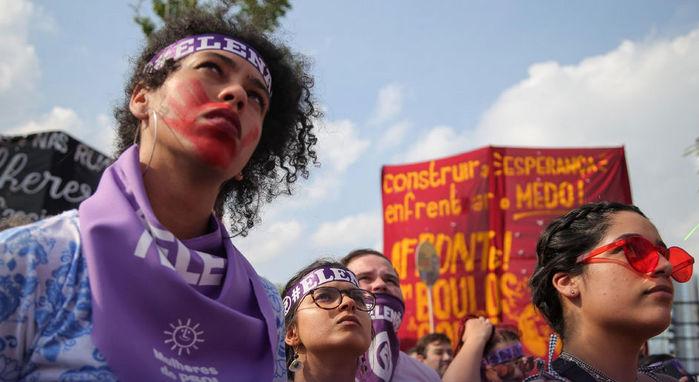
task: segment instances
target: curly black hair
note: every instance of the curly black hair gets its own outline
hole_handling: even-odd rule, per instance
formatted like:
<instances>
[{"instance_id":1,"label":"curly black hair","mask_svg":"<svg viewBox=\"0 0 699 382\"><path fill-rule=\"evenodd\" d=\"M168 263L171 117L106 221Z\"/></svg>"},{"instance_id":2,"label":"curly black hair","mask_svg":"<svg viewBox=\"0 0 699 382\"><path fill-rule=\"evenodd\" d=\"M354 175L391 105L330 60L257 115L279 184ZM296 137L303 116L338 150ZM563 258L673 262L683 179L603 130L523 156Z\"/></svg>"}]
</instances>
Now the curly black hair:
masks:
<instances>
[{"instance_id":1,"label":"curly black hair","mask_svg":"<svg viewBox=\"0 0 699 382\"><path fill-rule=\"evenodd\" d=\"M637 213L647 218L636 206L607 201L587 204L573 210L551 222L540 236L537 245L537 265L529 281L533 305L541 312L553 330L565 339L566 329L561 301L552 281L554 274L564 272L573 276L581 274L583 269L583 264L576 263L579 255L594 248L607 232L612 214L622 211L628 211Z\"/></svg>"},{"instance_id":2,"label":"curly black hair","mask_svg":"<svg viewBox=\"0 0 699 382\"><path fill-rule=\"evenodd\" d=\"M306 58L291 51L284 45L250 25L236 23L222 12L199 9L195 9L167 23L159 30L151 34L133 66L133 70L125 88L123 102L115 108L114 114L117 121L116 153L120 154L140 139L138 135L140 122L130 111L129 102L134 89L139 84L147 89L158 89L170 74L179 68L179 64L170 59L158 70L145 70L146 65L156 53L170 44L187 36L206 33L217 33L234 37L253 47L264 59L270 71L273 85L268 113L265 118L259 143L242 172L243 179L239 181L231 179L223 183L214 207L217 216L222 217L225 211L230 213L231 229L235 234L246 235L259 219L259 212L262 201L268 202L282 194L291 194L293 184L299 177L308 178L309 166L318 164L315 148L317 139L313 131L314 121L321 117L311 92L314 83L309 71L309 63Z\"/></svg>"}]
</instances>

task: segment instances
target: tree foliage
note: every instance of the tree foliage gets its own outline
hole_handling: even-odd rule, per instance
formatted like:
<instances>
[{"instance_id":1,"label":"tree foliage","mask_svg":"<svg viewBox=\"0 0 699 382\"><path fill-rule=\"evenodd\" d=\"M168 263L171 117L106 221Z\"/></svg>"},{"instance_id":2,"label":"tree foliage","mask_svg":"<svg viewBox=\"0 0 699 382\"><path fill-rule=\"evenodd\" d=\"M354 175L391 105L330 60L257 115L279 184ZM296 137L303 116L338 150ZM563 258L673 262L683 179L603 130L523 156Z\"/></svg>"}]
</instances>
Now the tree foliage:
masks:
<instances>
[{"instance_id":1,"label":"tree foliage","mask_svg":"<svg viewBox=\"0 0 699 382\"><path fill-rule=\"evenodd\" d=\"M134 9L134 21L147 37L160 25L178 17L189 9L196 8L207 8L230 16L239 22L250 23L265 31L272 31L279 26L279 19L284 16L291 7L289 0L212 0L200 2L199 0L151 0L152 12L160 21L156 21L152 17L140 13L145 0L140 0L135 4L130 6Z\"/></svg>"}]
</instances>

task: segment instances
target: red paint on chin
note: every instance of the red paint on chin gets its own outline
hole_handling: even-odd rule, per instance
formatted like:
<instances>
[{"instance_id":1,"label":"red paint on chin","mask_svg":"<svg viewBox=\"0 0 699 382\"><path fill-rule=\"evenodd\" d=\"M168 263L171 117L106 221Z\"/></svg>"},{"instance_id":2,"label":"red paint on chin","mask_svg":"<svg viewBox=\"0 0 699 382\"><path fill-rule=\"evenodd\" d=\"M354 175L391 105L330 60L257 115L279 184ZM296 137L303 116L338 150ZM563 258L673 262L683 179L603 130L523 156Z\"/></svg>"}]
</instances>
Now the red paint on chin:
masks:
<instances>
[{"instance_id":1,"label":"red paint on chin","mask_svg":"<svg viewBox=\"0 0 699 382\"><path fill-rule=\"evenodd\" d=\"M245 143L254 132L259 136L259 129L255 129L246 135L240 143L238 141L239 131L231 128L230 123L221 125L200 120L201 116L212 110L224 108L230 110L230 104L222 102L211 102L199 80L192 79L181 83L176 88L176 94L168 96L165 101L167 109L162 117L167 124L178 132L192 144L202 160L210 165L220 168L227 168L239 153L241 147L247 147Z\"/></svg>"}]
</instances>

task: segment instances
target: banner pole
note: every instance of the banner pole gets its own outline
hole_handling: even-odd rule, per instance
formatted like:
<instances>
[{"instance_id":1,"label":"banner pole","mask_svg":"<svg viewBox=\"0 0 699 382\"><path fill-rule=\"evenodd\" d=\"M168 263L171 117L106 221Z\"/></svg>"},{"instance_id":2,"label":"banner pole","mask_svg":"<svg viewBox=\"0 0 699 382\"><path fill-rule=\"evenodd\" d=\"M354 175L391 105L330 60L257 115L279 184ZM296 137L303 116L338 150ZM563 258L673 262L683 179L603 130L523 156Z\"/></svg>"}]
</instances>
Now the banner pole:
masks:
<instances>
[{"instance_id":1,"label":"banner pole","mask_svg":"<svg viewBox=\"0 0 699 382\"><path fill-rule=\"evenodd\" d=\"M434 333L435 331L434 327L433 308L432 286L428 284L427 288L428 296L428 309L429 319L430 333Z\"/></svg>"}]
</instances>

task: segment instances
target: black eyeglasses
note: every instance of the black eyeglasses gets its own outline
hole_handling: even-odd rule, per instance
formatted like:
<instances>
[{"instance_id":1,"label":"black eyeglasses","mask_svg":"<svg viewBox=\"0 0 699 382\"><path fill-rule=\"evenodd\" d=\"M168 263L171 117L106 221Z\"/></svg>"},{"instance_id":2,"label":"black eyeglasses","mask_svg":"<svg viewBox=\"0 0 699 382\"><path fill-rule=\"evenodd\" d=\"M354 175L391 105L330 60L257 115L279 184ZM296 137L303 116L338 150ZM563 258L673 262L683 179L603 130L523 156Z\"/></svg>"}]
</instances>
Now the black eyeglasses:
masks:
<instances>
[{"instance_id":1,"label":"black eyeglasses","mask_svg":"<svg viewBox=\"0 0 699 382\"><path fill-rule=\"evenodd\" d=\"M359 310L368 312L372 310L375 305L376 299L372 292L362 289L356 288L341 290L334 287L319 287L311 291L311 296L314 302L319 308L327 310L335 309L341 305L342 301L342 295L345 294L355 302L355 305Z\"/></svg>"}]
</instances>

